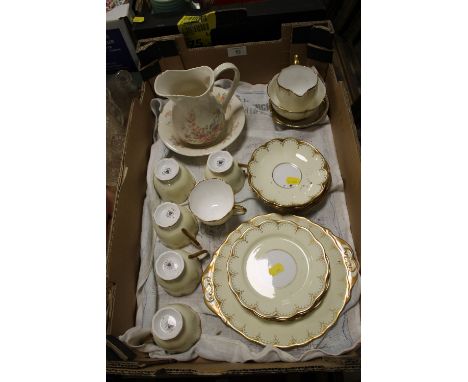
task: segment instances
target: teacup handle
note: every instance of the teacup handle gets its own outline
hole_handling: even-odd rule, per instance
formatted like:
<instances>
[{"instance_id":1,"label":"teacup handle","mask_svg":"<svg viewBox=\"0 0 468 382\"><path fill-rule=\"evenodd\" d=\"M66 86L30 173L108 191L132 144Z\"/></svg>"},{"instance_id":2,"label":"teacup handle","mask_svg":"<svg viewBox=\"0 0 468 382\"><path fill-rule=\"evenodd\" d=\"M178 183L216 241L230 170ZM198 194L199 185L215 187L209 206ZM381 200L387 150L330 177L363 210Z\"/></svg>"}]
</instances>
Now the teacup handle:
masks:
<instances>
[{"instance_id":1,"label":"teacup handle","mask_svg":"<svg viewBox=\"0 0 468 382\"><path fill-rule=\"evenodd\" d=\"M196 252L189 255L188 256L189 259L192 259L197 258L202 255L204 254L208 254L208 251L204 249L203 249L201 250L200 250Z\"/></svg>"},{"instance_id":2,"label":"teacup handle","mask_svg":"<svg viewBox=\"0 0 468 382\"><path fill-rule=\"evenodd\" d=\"M195 236L190 233L187 229L183 228L181 229L182 233L189 238L193 245L200 249L202 249L201 244L196 240Z\"/></svg>"},{"instance_id":3,"label":"teacup handle","mask_svg":"<svg viewBox=\"0 0 468 382\"><path fill-rule=\"evenodd\" d=\"M236 204L235 204L233 208L233 214L236 215L244 215L247 211L247 210L244 206Z\"/></svg>"},{"instance_id":4,"label":"teacup handle","mask_svg":"<svg viewBox=\"0 0 468 382\"><path fill-rule=\"evenodd\" d=\"M238 86L240 77L240 73L238 69L234 64L230 63L223 63L218 66L214 71L214 78L216 79L220 74L226 70L230 69L234 71L234 78L231 86L222 104L222 107L223 113L226 113L226 110L229 103L233 95L235 90Z\"/></svg>"}]
</instances>

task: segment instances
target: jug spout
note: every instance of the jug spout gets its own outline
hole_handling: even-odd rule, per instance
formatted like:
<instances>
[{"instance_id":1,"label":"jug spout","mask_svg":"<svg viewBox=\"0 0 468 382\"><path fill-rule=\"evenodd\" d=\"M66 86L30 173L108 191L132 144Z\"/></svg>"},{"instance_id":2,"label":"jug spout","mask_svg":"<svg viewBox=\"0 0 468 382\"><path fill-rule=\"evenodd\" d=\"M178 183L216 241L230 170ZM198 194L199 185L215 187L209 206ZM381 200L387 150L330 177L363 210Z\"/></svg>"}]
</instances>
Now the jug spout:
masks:
<instances>
[{"instance_id":1,"label":"jug spout","mask_svg":"<svg viewBox=\"0 0 468 382\"><path fill-rule=\"evenodd\" d=\"M159 96L166 97L176 102L180 99L188 97L201 97L210 92L214 82L214 75L212 69L207 66L204 66L186 70L167 70L159 75L155 80L154 89Z\"/></svg>"}]
</instances>

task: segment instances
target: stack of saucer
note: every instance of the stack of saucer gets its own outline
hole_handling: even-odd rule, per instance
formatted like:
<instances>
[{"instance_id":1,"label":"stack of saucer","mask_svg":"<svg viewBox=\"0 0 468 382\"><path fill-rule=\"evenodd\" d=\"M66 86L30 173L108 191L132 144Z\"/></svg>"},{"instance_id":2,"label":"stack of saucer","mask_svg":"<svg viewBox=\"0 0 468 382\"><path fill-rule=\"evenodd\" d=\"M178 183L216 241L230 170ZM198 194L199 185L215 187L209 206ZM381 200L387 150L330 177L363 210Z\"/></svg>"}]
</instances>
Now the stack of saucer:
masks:
<instances>
[{"instance_id":1,"label":"stack of saucer","mask_svg":"<svg viewBox=\"0 0 468 382\"><path fill-rule=\"evenodd\" d=\"M328 109L328 102L325 84L315 67L308 67L296 64L293 64L274 76L267 86L267 92L270 99L270 103L273 117L278 123L292 127L300 128L309 126L320 121L324 116Z\"/></svg>"},{"instance_id":2,"label":"stack of saucer","mask_svg":"<svg viewBox=\"0 0 468 382\"><path fill-rule=\"evenodd\" d=\"M306 209L320 202L326 194L331 183L331 174L329 166L325 158L314 146L307 142L288 137L280 139L276 138L269 141L254 150L247 166L248 170L248 179L250 186L257 196L261 200L269 206L285 213Z\"/></svg>"},{"instance_id":3,"label":"stack of saucer","mask_svg":"<svg viewBox=\"0 0 468 382\"><path fill-rule=\"evenodd\" d=\"M214 255L202 278L205 304L229 326L249 340L264 345L270 345L280 348L287 348L303 345L324 335L336 322L349 299L358 275L358 263L350 246L328 230L305 218L293 215L268 214L259 216L243 223L230 234Z\"/></svg>"}]
</instances>

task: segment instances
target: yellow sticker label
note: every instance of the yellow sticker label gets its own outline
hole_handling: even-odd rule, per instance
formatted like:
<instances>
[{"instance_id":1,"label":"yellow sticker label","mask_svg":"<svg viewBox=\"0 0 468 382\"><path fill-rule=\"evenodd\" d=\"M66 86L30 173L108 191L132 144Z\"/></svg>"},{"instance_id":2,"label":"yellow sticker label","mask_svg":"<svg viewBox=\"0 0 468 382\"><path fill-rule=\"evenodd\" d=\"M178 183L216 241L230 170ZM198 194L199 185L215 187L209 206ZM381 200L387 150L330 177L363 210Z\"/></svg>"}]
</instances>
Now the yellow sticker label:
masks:
<instances>
[{"instance_id":1,"label":"yellow sticker label","mask_svg":"<svg viewBox=\"0 0 468 382\"><path fill-rule=\"evenodd\" d=\"M300 183L300 179L296 177L287 177L286 179L286 183L289 184L298 184Z\"/></svg>"},{"instance_id":2,"label":"yellow sticker label","mask_svg":"<svg viewBox=\"0 0 468 382\"><path fill-rule=\"evenodd\" d=\"M145 18L141 16L136 16L133 18L133 22L138 23L144 22Z\"/></svg>"},{"instance_id":3,"label":"yellow sticker label","mask_svg":"<svg viewBox=\"0 0 468 382\"><path fill-rule=\"evenodd\" d=\"M178 29L180 33L184 34L188 47L190 48L202 46L207 46L211 45L211 30L216 28L216 15L215 10L206 14L199 16L184 16L177 22Z\"/></svg>"},{"instance_id":4,"label":"yellow sticker label","mask_svg":"<svg viewBox=\"0 0 468 382\"><path fill-rule=\"evenodd\" d=\"M284 268L282 264L281 263L277 263L270 267L269 270L269 274L273 276L275 276L280 273L284 271Z\"/></svg>"}]
</instances>

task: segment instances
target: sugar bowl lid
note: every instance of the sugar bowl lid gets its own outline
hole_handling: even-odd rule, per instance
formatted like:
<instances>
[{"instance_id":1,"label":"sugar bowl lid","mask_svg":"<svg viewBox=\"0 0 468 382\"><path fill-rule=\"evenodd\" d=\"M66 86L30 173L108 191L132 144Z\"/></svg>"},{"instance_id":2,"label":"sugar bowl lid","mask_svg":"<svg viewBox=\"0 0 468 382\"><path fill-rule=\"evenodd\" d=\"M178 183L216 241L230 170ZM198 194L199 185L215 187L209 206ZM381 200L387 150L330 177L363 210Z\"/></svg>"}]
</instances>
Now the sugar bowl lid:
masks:
<instances>
[{"instance_id":1,"label":"sugar bowl lid","mask_svg":"<svg viewBox=\"0 0 468 382\"><path fill-rule=\"evenodd\" d=\"M155 270L158 277L164 280L169 281L173 280L179 277L182 273L184 269L185 264L183 259L181 255L175 251L166 251L158 256L155 263Z\"/></svg>"},{"instance_id":2,"label":"sugar bowl lid","mask_svg":"<svg viewBox=\"0 0 468 382\"><path fill-rule=\"evenodd\" d=\"M153 317L152 322L152 330L155 335L162 340L169 340L173 339L179 335L182 329L183 325L183 318L180 312L176 309L172 307L168 306L158 310Z\"/></svg>"}]
</instances>

